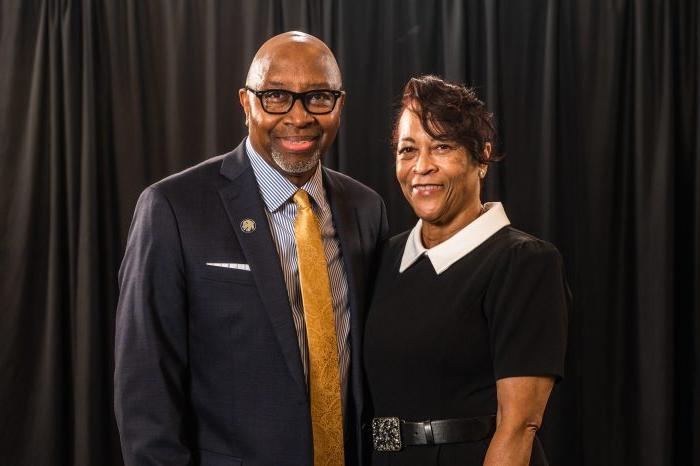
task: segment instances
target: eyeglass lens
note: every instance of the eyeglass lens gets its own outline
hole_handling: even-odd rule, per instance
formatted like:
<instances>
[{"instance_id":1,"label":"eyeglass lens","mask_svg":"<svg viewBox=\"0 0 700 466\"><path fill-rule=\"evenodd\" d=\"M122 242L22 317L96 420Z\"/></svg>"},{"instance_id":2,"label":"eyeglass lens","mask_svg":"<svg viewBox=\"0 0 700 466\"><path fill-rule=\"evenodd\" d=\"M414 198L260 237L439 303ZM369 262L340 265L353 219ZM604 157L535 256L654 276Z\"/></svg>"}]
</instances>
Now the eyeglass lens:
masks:
<instances>
[{"instance_id":1,"label":"eyeglass lens","mask_svg":"<svg viewBox=\"0 0 700 466\"><path fill-rule=\"evenodd\" d=\"M314 113L328 113L334 109L336 98L333 93L325 91L311 91L302 95L303 103L307 111ZM263 107L266 111L271 112L284 113L290 110L293 104L294 98L292 94L288 92L279 90L262 93L262 101Z\"/></svg>"}]
</instances>

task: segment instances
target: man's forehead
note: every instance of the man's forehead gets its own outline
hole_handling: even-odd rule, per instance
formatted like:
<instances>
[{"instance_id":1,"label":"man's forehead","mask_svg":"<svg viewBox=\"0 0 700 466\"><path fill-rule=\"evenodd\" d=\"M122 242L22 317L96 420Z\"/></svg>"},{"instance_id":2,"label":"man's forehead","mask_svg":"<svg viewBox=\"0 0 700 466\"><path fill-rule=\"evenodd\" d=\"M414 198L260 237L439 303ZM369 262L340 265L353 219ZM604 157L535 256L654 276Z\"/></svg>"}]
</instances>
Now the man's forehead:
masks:
<instances>
[{"instance_id":1,"label":"man's forehead","mask_svg":"<svg viewBox=\"0 0 700 466\"><path fill-rule=\"evenodd\" d=\"M269 87L276 84L280 87L291 86L309 88L337 88L343 85L337 63L331 51L319 40L307 35L283 34L272 39L262 46L256 55L249 71L247 82L249 86L263 86Z\"/></svg>"},{"instance_id":2,"label":"man's forehead","mask_svg":"<svg viewBox=\"0 0 700 466\"><path fill-rule=\"evenodd\" d=\"M312 82L313 81L302 82L304 80L296 79L293 80L295 84L300 84L307 88L314 89L328 88L332 84L328 81L318 81ZM272 87L276 87L283 88L288 86L292 83L292 80L274 79L265 79L261 82L266 85Z\"/></svg>"},{"instance_id":3,"label":"man's forehead","mask_svg":"<svg viewBox=\"0 0 700 466\"><path fill-rule=\"evenodd\" d=\"M289 86L301 87L310 89L315 88L335 88L341 86L341 77L334 59L326 54L320 54L314 57L304 57L296 55L281 54L267 56L256 65L250 76L259 85L264 85L268 87L278 87L285 88Z\"/></svg>"}]
</instances>

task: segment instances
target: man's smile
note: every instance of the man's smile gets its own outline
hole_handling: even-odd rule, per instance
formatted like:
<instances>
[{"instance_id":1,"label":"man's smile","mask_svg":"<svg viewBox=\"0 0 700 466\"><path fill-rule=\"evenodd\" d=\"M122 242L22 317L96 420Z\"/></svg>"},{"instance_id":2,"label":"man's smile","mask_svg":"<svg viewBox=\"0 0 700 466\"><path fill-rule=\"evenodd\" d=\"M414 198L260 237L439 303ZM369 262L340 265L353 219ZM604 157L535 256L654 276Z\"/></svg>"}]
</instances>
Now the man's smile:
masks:
<instances>
[{"instance_id":1,"label":"man's smile","mask_svg":"<svg viewBox=\"0 0 700 466\"><path fill-rule=\"evenodd\" d=\"M276 138L280 146L285 150L291 152L306 152L312 149L316 144L318 140L318 136L286 136Z\"/></svg>"}]
</instances>

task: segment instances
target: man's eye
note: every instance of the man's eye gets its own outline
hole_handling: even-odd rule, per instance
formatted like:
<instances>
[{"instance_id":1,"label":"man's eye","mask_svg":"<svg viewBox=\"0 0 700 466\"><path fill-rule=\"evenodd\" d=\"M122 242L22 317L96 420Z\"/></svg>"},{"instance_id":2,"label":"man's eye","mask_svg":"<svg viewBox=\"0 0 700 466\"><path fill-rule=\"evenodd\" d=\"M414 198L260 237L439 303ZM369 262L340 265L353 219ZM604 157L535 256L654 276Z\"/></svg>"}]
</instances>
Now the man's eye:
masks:
<instances>
[{"instance_id":1,"label":"man's eye","mask_svg":"<svg viewBox=\"0 0 700 466\"><path fill-rule=\"evenodd\" d=\"M330 102L332 99L331 95L328 93L324 93L321 92L317 93L313 93L308 95L308 98L309 102L316 104L322 104Z\"/></svg>"},{"instance_id":2,"label":"man's eye","mask_svg":"<svg viewBox=\"0 0 700 466\"><path fill-rule=\"evenodd\" d=\"M267 101L283 101L287 100L288 96L288 94L284 92L280 91L270 91L264 94Z\"/></svg>"}]
</instances>

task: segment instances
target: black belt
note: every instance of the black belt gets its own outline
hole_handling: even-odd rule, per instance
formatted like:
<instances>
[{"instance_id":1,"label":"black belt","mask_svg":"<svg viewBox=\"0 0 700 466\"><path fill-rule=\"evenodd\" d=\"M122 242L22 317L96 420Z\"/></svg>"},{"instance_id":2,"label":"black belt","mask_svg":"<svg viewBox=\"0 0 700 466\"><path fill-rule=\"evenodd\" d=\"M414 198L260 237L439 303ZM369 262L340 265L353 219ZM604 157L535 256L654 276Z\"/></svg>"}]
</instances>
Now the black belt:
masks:
<instances>
[{"instance_id":1,"label":"black belt","mask_svg":"<svg viewBox=\"0 0 700 466\"><path fill-rule=\"evenodd\" d=\"M429 445L470 442L482 440L490 437L494 433L496 426L496 415L479 417L437 420L418 422L408 422L395 417L389 417L373 418L372 423L372 432L374 449L378 451L400 451L404 446Z\"/></svg>"}]
</instances>

